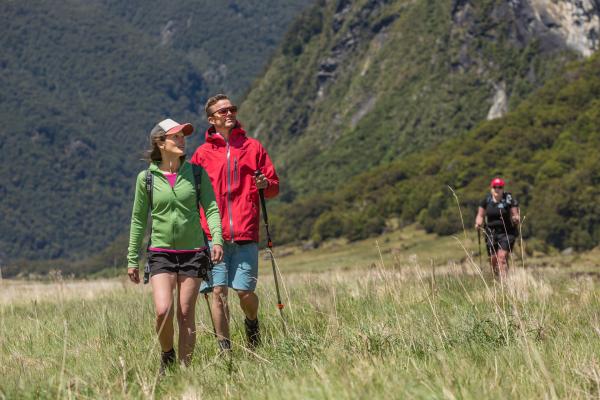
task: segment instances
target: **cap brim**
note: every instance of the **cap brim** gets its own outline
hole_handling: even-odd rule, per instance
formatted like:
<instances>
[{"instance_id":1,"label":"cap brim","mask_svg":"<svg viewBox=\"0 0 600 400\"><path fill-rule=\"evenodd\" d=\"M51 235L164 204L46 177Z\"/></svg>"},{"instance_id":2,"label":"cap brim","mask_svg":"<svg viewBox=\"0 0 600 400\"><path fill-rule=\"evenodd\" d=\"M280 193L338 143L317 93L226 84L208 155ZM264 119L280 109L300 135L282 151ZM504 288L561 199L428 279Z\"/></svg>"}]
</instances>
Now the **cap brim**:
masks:
<instances>
[{"instance_id":1,"label":"cap brim","mask_svg":"<svg viewBox=\"0 0 600 400\"><path fill-rule=\"evenodd\" d=\"M179 132L181 132L186 136L190 135L192 134L194 130L193 126L189 123L185 123L187 124L181 124L174 127L170 129L166 132L166 135L175 134Z\"/></svg>"}]
</instances>

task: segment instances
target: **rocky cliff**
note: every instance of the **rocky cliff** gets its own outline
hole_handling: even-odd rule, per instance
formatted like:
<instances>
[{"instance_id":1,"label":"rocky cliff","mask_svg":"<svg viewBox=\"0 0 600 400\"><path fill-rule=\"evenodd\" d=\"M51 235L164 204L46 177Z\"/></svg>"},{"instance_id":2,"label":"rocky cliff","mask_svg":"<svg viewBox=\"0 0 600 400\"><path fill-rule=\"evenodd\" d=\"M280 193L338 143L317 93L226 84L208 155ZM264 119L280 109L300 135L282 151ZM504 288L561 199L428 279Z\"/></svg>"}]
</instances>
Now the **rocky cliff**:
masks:
<instances>
[{"instance_id":1,"label":"rocky cliff","mask_svg":"<svg viewBox=\"0 0 600 400\"><path fill-rule=\"evenodd\" d=\"M271 150L287 183L284 198L289 201L300 194L318 190L331 190L354 174L439 144L448 138L461 135L483 120L501 117L516 106L564 65L565 61L590 54L597 46L598 3L589 1L446 0L442 1L371 0L349 1L345 0L329 1L322 0L291 27L280 51L261 80L256 83L243 105L241 117L251 132L264 141Z\"/></svg>"}]
</instances>

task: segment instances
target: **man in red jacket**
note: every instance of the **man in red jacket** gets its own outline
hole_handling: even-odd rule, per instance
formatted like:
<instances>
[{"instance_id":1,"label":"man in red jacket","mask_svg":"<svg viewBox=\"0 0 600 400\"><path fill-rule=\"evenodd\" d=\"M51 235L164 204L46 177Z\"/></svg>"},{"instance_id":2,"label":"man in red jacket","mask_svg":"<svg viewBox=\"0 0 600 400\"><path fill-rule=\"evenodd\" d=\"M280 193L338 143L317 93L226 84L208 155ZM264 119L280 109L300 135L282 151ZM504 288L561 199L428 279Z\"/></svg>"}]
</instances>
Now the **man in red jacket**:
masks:
<instances>
[{"instance_id":1,"label":"man in red jacket","mask_svg":"<svg viewBox=\"0 0 600 400\"><path fill-rule=\"evenodd\" d=\"M267 153L258 140L248 137L237 119L237 107L222 93L208 99L205 108L208 121L212 126L206 131L206 142L199 146L190 162L203 166L212 182L222 221L224 245L224 256L222 262L214 266L210 282L201 287L201 292L213 291L212 314L220 348L228 351L231 347L229 329L229 311L227 307L228 286L237 292L241 307L245 315L245 330L249 345L256 346L260 341L258 314L259 299L255 293L258 274L258 247L260 220L259 189L263 189L266 198L273 198L279 193L279 179ZM210 235L204 214L202 212L202 224L206 234ZM261 172L258 176L254 175L257 170Z\"/></svg>"}]
</instances>

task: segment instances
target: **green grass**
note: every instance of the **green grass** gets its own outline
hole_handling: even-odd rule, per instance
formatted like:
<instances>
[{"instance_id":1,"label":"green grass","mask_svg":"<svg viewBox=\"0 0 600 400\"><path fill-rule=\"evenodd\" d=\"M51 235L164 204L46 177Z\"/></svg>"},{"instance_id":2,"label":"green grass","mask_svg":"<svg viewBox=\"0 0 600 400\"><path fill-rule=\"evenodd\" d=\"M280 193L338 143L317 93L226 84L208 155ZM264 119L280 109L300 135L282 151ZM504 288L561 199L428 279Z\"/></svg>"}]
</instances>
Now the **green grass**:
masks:
<instances>
[{"instance_id":1,"label":"green grass","mask_svg":"<svg viewBox=\"0 0 600 400\"><path fill-rule=\"evenodd\" d=\"M283 275L287 334L283 331L274 300L274 289L268 262L264 262L259 290L264 343L254 354L243 347L242 317L238 307L232 307L234 352L230 360L218 357L203 298L199 300L197 312L199 337L194 360L188 369L178 369L162 379L157 379L159 350L152 327L154 318L149 287L133 286L114 279L112 288L92 290L94 283L58 281L42 288L55 295L43 297L25 294L24 283L0 281L3 293L16 286L18 293L13 301L0 299L0 398L284 398L288 399L325 398L591 398L600 395L600 317L600 288L590 269L597 259L597 252L565 258L549 257L530 261L539 268L516 268L505 285L495 281L468 258L455 238L437 238L412 228L378 238L382 258L374 240L348 244L330 243L328 248L302 252L281 248L278 263Z\"/></svg>"}]
</instances>

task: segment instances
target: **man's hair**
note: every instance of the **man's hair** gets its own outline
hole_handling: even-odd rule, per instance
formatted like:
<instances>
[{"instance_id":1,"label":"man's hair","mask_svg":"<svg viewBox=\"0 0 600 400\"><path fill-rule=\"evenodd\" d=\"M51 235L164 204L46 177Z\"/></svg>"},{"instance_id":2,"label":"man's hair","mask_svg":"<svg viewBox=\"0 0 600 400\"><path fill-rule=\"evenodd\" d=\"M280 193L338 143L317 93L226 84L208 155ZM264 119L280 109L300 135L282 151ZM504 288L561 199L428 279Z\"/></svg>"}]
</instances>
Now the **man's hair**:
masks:
<instances>
[{"instance_id":1,"label":"man's hair","mask_svg":"<svg viewBox=\"0 0 600 400\"><path fill-rule=\"evenodd\" d=\"M228 96L224 94L216 94L208 99L205 106L205 110L207 117L211 117L209 116L213 113L209 113L209 109L220 100L229 100Z\"/></svg>"}]
</instances>

